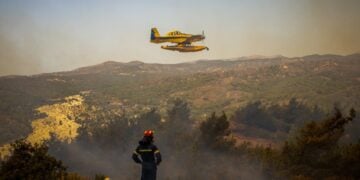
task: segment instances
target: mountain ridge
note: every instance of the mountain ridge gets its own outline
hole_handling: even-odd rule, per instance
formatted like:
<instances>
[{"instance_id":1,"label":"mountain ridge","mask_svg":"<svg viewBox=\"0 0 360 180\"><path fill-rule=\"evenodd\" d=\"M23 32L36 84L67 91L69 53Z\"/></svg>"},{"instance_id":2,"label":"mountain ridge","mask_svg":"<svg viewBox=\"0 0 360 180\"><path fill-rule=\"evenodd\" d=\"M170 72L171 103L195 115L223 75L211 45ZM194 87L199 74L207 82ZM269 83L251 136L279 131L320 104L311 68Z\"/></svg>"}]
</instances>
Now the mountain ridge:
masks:
<instances>
[{"instance_id":1,"label":"mountain ridge","mask_svg":"<svg viewBox=\"0 0 360 180\"><path fill-rule=\"evenodd\" d=\"M128 66L153 65L166 66L178 66L194 64L205 63L209 63L230 62L234 62L258 60L262 61L263 60L270 60L268 61L279 59L293 60L296 59L303 59L320 58L318 57L325 58L339 58L343 57L356 58L360 57L360 53L354 53L346 55L328 54L314 54L302 56L289 57L281 55L266 56L260 55L243 56L235 58L225 59L197 60L188 62L184 62L172 64L164 63L146 63L138 60L134 60L126 62L112 60L104 61L104 62L92 65L76 68L72 70L61 71L53 72L42 73L29 75L10 75L0 76L0 78L4 78L24 77L24 76L28 77L45 75L52 74L60 74L87 69L93 67L108 66L112 66L116 65L117 66L121 65Z\"/></svg>"}]
</instances>

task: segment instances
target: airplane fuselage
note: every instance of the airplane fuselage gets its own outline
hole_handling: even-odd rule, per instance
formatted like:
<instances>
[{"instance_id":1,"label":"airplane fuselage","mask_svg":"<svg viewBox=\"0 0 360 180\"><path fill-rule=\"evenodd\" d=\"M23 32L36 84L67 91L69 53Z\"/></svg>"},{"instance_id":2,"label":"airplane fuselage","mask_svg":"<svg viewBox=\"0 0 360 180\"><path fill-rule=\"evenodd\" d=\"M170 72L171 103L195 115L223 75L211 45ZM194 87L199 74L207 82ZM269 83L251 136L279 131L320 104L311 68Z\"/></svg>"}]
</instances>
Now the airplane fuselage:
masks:
<instances>
[{"instance_id":1,"label":"airplane fuselage","mask_svg":"<svg viewBox=\"0 0 360 180\"><path fill-rule=\"evenodd\" d=\"M178 36L163 36L151 38L151 42L154 43L163 43L167 42L172 43L183 43L190 39L191 39L191 42L195 42L200 41L206 38L202 35L180 35Z\"/></svg>"},{"instance_id":2,"label":"airplane fuselage","mask_svg":"<svg viewBox=\"0 0 360 180\"><path fill-rule=\"evenodd\" d=\"M182 52L193 52L200 51L205 50L203 49L210 50L205 46L203 46L191 45L192 42L196 42L205 39L205 38L204 34L200 35L195 35L182 33L179 31L172 31L163 36L160 36L160 34L156 28L151 28L151 33L150 42L155 43L164 43L168 42L169 43L174 43L178 45L173 45L161 46L162 50L163 49Z\"/></svg>"}]
</instances>

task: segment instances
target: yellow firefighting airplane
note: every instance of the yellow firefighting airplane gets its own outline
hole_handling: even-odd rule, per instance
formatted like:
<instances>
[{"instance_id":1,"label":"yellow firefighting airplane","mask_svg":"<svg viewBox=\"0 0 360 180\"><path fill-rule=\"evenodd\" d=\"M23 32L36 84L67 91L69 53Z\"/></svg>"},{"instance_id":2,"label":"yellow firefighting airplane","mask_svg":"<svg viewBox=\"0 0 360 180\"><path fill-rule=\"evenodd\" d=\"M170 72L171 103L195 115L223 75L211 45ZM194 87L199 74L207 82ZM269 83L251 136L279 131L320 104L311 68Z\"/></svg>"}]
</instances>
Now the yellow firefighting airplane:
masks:
<instances>
[{"instance_id":1,"label":"yellow firefighting airplane","mask_svg":"<svg viewBox=\"0 0 360 180\"><path fill-rule=\"evenodd\" d=\"M159 32L158 32L157 28L152 28L151 31L151 38L150 42L155 43L164 43L166 42L175 43L178 45L171 45L161 46L162 49L177 51L182 52L193 52L200 51L205 50L203 49L209 50L209 48L205 46L194 46L190 44L193 42L200 41L205 39L204 33L201 35L195 35L182 33L179 31L173 31L169 32L164 36L160 36Z\"/></svg>"}]
</instances>

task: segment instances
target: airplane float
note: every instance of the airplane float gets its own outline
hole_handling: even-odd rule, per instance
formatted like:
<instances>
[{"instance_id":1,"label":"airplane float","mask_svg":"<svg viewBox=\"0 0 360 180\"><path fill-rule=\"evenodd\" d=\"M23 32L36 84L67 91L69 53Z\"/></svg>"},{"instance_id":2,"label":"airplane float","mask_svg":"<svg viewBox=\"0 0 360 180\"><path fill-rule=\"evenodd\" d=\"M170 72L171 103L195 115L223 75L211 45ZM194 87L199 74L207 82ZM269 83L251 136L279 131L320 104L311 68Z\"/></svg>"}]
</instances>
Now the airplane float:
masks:
<instances>
[{"instance_id":1,"label":"airplane float","mask_svg":"<svg viewBox=\"0 0 360 180\"><path fill-rule=\"evenodd\" d=\"M179 31L173 31L169 32L164 36L160 36L160 34L157 29L158 28L152 28L151 31L151 38L150 42L155 43L163 43L167 42L172 43L176 43L176 45L171 45L161 46L162 50L163 49L182 52L195 52L205 50L209 50L209 48L205 46L197 45L195 46L190 43L200 41L205 39L204 32L200 35L195 35L182 33Z\"/></svg>"}]
</instances>

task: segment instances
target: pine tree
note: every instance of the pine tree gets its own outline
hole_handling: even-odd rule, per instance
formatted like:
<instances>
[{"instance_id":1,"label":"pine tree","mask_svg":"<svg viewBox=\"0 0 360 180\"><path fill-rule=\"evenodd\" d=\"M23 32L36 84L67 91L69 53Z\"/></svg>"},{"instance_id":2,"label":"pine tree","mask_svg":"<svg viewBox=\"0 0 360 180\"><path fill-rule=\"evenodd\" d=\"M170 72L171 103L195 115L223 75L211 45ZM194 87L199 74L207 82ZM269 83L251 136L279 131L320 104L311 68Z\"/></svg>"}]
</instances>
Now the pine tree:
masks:
<instances>
[{"instance_id":1,"label":"pine tree","mask_svg":"<svg viewBox=\"0 0 360 180\"><path fill-rule=\"evenodd\" d=\"M234 146L235 141L232 139L226 139L226 136L230 135L230 131L229 128L230 124L225 113L223 112L222 116L217 116L215 112L208 118L208 119L200 124L201 141L204 146L209 147L220 150L227 150Z\"/></svg>"},{"instance_id":2,"label":"pine tree","mask_svg":"<svg viewBox=\"0 0 360 180\"><path fill-rule=\"evenodd\" d=\"M34 180L47 179L58 179L66 176L66 168L61 161L56 159L48 154L48 148L45 144L39 145L37 144L33 145L28 142L24 140L19 140L11 144L12 150L12 154L5 160L1 162L0 173L0 179L12 180L19 179L30 179Z\"/></svg>"}]
</instances>

